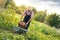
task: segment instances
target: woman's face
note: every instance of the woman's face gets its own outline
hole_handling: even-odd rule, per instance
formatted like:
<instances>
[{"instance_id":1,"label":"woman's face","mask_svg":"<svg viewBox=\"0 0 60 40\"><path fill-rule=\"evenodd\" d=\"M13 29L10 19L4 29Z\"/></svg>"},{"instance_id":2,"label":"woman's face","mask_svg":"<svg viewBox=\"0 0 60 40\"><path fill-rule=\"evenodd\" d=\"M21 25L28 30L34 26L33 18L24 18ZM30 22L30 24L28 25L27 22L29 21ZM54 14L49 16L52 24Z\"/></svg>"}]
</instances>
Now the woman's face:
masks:
<instances>
[{"instance_id":1,"label":"woman's face","mask_svg":"<svg viewBox=\"0 0 60 40\"><path fill-rule=\"evenodd\" d=\"M33 9L30 7L28 7L27 10L30 11Z\"/></svg>"},{"instance_id":2,"label":"woman's face","mask_svg":"<svg viewBox=\"0 0 60 40\"><path fill-rule=\"evenodd\" d=\"M32 10L28 9L28 13L29 12Z\"/></svg>"}]
</instances>

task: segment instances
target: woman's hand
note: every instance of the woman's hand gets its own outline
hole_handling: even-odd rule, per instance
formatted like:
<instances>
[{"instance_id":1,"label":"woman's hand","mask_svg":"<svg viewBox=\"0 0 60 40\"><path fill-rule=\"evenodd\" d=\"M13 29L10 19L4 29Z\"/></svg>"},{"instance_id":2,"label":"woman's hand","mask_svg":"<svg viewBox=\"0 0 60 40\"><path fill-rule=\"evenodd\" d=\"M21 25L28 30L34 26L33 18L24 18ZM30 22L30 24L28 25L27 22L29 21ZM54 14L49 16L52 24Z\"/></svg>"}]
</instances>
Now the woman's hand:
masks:
<instances>
[{"instance_id":1,"label":"woman's hand","mask_svg":"<svg viewBox=\"0 0 60 40\"><path fill-rule=\"evenodd\" d=\"M28 23L27 21L26 26Z\"/></svg>"},{"instance_id":2,"label":"woman's hand","mask_svg":"<svg viewBox=\"0 0 60 40\"><path fill-rule=\"evenodd\" d=\"M31 17L30 19L26 24L26 25L31 21Z\"/></svg>"}]
</instances>

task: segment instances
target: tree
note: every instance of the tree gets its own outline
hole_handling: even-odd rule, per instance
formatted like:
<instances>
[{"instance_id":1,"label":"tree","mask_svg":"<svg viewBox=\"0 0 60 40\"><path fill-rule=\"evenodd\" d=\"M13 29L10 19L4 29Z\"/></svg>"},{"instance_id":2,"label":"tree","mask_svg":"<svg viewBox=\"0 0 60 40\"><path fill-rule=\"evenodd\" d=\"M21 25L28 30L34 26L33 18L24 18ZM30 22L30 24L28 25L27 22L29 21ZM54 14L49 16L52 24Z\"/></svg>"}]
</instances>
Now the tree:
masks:
<instances>
[{"instance_id":1,"label":"tree","mask_svg":"<svg viewBox=\"0 0 60 40\"><path fill-rule=\"evenodd\" d=\"M15 5L15 4L13 0L7 0L5 4L5 8L9 5L11 5L13 8Z\"/></svg>"},{"instance_id":2,"label":"tree","mask_svg":"<svg viewBox=\"0 0 60 40\"><path fill-rule=\"evenodd\" d=\"M58 25L59 27L60 23L60 19L59 14L58 16L55 12L55 14L48 15L45 20L45 23L51 26L55 26L57 28Z\"/></svg>"},{"instance_id":3,"label":"tree","mask_svg":"<svg viewBox=\"0 0 60 40\"><path fill-rule=\"evenodd\" d=\"M5 8L9 5L14 6L15 6L15 4L13 0L0 0L0 7Z\"/></svg>"},{"instance_id":4,"label":"tree","mask_svg":"<svg viewBox=\"0 0 60 40\"><path fill-rule=\"evenodd\" d=\"M7 0L0 0L0 6L2 9L5 5Z\"/></svg>"},{"instance_id":5,"label":"tree","mask_svg":"<svg viewBox=\"0 0 60 40\"><path fill-rule=\"evenodd\" d=\"M38 11L35 15L34 21L35 20L40 22L44 22L45 18L47 14L46 15L46 11Z\"/></svg>"},{"instance_id":6,"label":"tree","mask_svg":"<svg viewBox=\"0 0 60 40\"><path fill-rule=\"evenodd\" d=\"M34 12L35 13L37 13L37 11L33 6L32 9Z\"/></svg>"},{"instance_id":7,"label":"tree","mask_svg":"<svg viewBox=\"0 0 60 40\"><path fill-rule=\"evenodd\" d=\"M23 10L26 10L26 6L25 5L22 5L19 7L21 14L25 11Z\"/></svg>"},{"instance_id":8,"label":"tree","mask_svg":"<svg viewBox=\"0 0 60 40\"><path fill-rule=\"evenodd\" d=\"M13 0L7 0L5 4L5 8L7 9L11 9L15 10L16 13L21 14L22 13L19 8L19 7L16 6Z\"/></svg>"}]
</instances>

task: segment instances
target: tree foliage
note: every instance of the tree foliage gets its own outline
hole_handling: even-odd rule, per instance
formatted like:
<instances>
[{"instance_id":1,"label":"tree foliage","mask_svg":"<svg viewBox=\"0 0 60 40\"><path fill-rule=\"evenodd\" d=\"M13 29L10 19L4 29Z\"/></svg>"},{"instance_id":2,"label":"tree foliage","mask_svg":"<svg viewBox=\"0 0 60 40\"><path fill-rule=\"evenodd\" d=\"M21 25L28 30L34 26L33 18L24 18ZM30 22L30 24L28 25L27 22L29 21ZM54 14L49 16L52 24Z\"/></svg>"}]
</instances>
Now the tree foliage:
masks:
<instances>
[{"instance_id":1,"label":"tree foliage","mask_svg":"<svg viewBox=\"0 0 60 40\"><path fill-rule=\"evenodd\" d=\"M7 0L0 0L0 6L1 8L5 7L5 5Z\"/></svg>"},{"instance_id":2,"label":"tree foliage","mask_svg":"<svg viewBox=\"0 0 60 40\"><path fill-rule=\"evenodd\" d=\"M41 22L44 22L46 15L47 17L46 11L40 11L36 13L35 16L34 20Z\"/></svg>"},{"instance_id":3,"label":"tree foliage","mask_svg":"<svg viewBox=\"0 0 60 40\"><path fill-rule=\"evenodd\" d=\"M33 6L32 9L34 12L35 15L37 12L37 11Z\"/></svg>"},{"instance_id":4,"label":"tree foliage","mask_svg":"<svg viewBox=\"0 0 60 40\"><path fill-rule=\"evenodd\" d=\"M11 5L13 8L15 5L15 4L13 0L7 0L5 4L5 8L9 5Z\"/></svg>"},{"instance_id":5,"label":"tree foliage","mask_svg":"<svg viewBox=\"0 0 60 40\"><path fill-rule=\"evenodd\" d=\"M45 23L49 24L47 25L58 27L60 24L60 19L59 14L58 16L55 12L55 14L48 15L46 18Z\"/></svg>"}]
</instances>

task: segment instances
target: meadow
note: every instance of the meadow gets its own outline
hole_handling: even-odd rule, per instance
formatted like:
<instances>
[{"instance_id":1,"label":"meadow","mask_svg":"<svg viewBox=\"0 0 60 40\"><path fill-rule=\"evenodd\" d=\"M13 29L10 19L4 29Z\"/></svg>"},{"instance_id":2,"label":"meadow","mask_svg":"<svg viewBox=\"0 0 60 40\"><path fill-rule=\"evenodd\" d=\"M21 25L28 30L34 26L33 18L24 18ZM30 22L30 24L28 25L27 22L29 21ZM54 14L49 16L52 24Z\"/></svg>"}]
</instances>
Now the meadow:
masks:
<instances>
[{"instance_id":1,"label":"meadow","mask_svg":"<svg viewBox=\"0 0 60 40\"><path fill-rule=\"evenodd\" d=\"M34 20L32 20L30 25L28 29L28 32L25 34L19 34L11 32L13 30L10 30L14 27L18 26L18 22L20 21L20 15L18 14L16 14L14 10L10 9L6 10L8 9L1 9L2 11L0 13L0 40L60 40L60 33L58 33L56 28L53 28L48 25L45 24Z\"/></svg>"}]
</instances>

